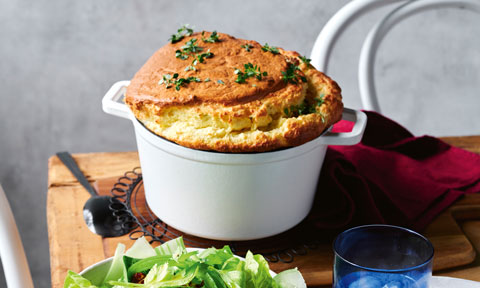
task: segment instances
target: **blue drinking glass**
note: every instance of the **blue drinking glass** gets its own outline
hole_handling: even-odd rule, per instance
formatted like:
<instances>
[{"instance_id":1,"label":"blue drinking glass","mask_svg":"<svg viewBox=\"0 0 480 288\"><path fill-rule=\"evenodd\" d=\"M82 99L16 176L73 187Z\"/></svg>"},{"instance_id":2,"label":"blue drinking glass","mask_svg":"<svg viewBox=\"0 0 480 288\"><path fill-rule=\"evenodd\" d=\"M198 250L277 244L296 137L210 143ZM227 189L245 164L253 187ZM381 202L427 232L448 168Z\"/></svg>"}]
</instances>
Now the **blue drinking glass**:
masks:
<instances>
[{"instance_id":1,"label":"blue drinking glass","mask_svg":"<svg viewBox=\"0 0 480 288\"><path fill-rule=\"evenodd\" d=\"M434 251L433 246L429 240L420 234L405 228L388 225L366 225L349 229L338 235L334 242L333 288L428 288L432 272L432 262Z\"/></svg>"}]
</instances>

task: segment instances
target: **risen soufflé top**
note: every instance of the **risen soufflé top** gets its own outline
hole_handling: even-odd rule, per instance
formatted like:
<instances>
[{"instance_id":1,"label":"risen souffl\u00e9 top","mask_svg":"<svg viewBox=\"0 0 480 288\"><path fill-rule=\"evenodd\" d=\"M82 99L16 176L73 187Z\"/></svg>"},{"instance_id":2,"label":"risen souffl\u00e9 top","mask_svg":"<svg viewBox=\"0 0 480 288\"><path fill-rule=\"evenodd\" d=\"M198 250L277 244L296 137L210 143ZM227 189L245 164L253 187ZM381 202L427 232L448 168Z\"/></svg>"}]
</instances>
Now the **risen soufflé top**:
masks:
<instances>
[{"instance_id":1,"label":"risen souffl\u00e9 top","mask_svg":"<svg viewBox=\"0 0 480 288\"><path fill-rule=\"evenodd\" d=\"M280 48L261 44L255 41L238 39L227 34L212 32L193 32L189 27L183 27L171 38L169 43L156 51L136 74L127 89L125 100L137 119L154 133L180 145L195 149L225 152L262 152L300 145L317 137L326 129L340 120L343 107L340 88L334 81L310 65L308 59L293 51L286 51Z\"/></svg>"}]
</instances>

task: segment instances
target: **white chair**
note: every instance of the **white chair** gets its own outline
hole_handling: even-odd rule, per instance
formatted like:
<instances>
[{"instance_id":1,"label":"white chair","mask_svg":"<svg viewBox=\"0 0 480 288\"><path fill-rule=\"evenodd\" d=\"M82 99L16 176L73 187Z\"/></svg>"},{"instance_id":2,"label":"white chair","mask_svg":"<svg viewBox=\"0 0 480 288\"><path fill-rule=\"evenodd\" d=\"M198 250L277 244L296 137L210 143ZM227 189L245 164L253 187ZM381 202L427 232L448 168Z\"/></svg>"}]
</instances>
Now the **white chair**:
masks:
<instances>
[{"instance_id":1,"label":"white chair","mask_svg":"<svg viewBox=\"0 0 480 288\"><path fill-rule=\"evenodd\" d=\"M337 40L347 27L356 19L370 11L393 3L400 2L401 4L377 23L370 31L363 45L360 57L358 74L360 93L363 109L380 112L380 108L378 102L375 90L375 85L373 77L374 73L374 63L377 49L384 37L391 28L402 20L417 13L430 9L444 7L451 7L471 10L476 12L480 12L480 0L412 0L408 1L404 0L353 0L335 14L327 23L318 36L311 53L312 64L321 71L327 73L330 54Z\"/></svg>"},{"instance_id":2,"label":"white chair","mask_svg":"<svg viewBox=\"0 0 480 288\"><path fill-rule=\"evenodd\" d=\"M18 230L7 198L0 183L0 255L8 288L34 288L28 264Z\"/></svg>"}]
</instances>

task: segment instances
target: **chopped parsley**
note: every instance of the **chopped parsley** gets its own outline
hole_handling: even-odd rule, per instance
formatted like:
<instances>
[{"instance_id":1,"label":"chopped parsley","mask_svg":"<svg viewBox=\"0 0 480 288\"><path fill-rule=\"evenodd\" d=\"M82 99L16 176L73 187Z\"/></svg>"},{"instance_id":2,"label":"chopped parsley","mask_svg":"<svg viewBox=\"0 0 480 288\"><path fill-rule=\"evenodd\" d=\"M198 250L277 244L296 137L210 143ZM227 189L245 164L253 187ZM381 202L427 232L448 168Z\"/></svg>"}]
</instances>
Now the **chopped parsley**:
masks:
<instances>
[{"instance_id":1,"label":"chopped parsley","mask_svg":"<svg viewBox=\"0 0 480 288\"><path fill-rule=\"evenodd\" d=\"M202 38L201 38L203 42L207 43L211 43L220 42L220 40L216 31L213 31L209 37L207 38L203 38L205 31L202 32Z\"/></svg>"},{"instance_id":2,"label":"chopped parsley","mask_svg":"<svg viewBox=\"0 0 480 288\"><path fill-rule=\"evenodd\" d=\"M172 35L169 39L169 40L172 44L180 41L186 36L191 36L193 33L193 29L189 28L188 25L189 24L186 24L179 29L178 28L177 33Z\"/></svg>"},{"instance_id":3,"label":"chopped parsley","mask_svg":"<svg viewBox=\"0 0 480 288\"><path fill-rule=\"evenodd\" d=\"M235 68L234 72L237 76L237 80L236 78L235 82L240 83L245 83L246 80L251 77L254 77L259 80L262 80L262 76L266 76L269 74L265 71L261 72L260 66L259 68L256 64L255 66L251 63L246 63L248 64L244 64L244 69L243 73L241 70Z\"/></svg>"},{"instance_id":4,"label":"chopped parsley","mask_svg":"<svg viewBox=\"0 0 480 288\"><path fill-rule=\"evenodd\" d=\"M241 47L245 49L247 52L251 52L251 50L253 47L253 45L249 44L244 44L246 45L241 45Z\"/></svg>"},{"instance_id":5,"label":"chopped parsley","mask_svg":"<svg viewBox=\"0 0 480 288\"><path fill-rule=\"evenodd\" d=\"M262 48L263 51L267 52L271 52L273 54L279 54L279 51L277 47L269 46L267 42Z\"/></svg>"},{"instance_id":6,"label":"chopped parsley","mask_svg":"<svg viewBox=\"0 0 480 288\"><path fill-rule=\"evenodd\" d=\"M303 63L308 64L311 62L311 59L310 59L305 56L301 56L299 57Z\"/></svg>"},{"instance_id":7,"label":"chopped parsley","mask_svg":"<svg viewBox=\"0 0 480 288\"><path fill-rule=\"evenodd\" d=\"M168 89L172 87L173 84L175 86L175 90L179 91L181 87L192 82L201 82L200 78L196 77L180 78L178 78L179 74L175 73L172 77L170 74L167 74L163 75L162 79L157 84L161 85L165 84L166 89Z\"/></svg>"},{"instance_id":8,"label":"chopped parsley","mask_svg":"<svg viewBox=\"0 0 480 288\"><path fill-rule=\"evenodd\" d=\"M282 79L287 83L299 84L298 83L298 79L300 78L302 82L307 82L307 80L305 76L302 76L298 74L298 71L300 71L300 68L296 65L292 63L289 63L286 71L282 71Z\"/></svg>"}]
</instances>

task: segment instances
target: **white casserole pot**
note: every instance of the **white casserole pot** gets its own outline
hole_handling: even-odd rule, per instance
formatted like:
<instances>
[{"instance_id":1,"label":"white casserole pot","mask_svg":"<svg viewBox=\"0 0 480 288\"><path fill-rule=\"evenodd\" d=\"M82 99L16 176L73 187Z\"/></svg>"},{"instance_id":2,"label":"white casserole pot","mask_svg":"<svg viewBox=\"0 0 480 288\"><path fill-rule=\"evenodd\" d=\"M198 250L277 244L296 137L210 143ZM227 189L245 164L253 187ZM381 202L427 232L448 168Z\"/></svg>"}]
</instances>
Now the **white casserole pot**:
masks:
<instances>
[{"instance_id":1,"label":"white casserole pot","mask_svg":"<svg viewBox=\"0 0 480 288\"><path fill-rule=\"evenodd\" d=\"M151 132L140 123L122 100L124 92L130 81L122 81L114 84L102 100L103 109L106 113L130 119L134 125L147 202L152 211L164 222L183 232L202 237L221 240L248 240L268 237L288 230L303 220L309 212L312 206L320 171L328 145L353 145L360 141L367 122L366 115L362 112L344 108L342 119L355 122L353 130L348 133L333 133L328 131L315 139L299 146L277 151L257 153L227 153L209 152L187 148L169 141Z\"/></svg>"}]
</instances>

